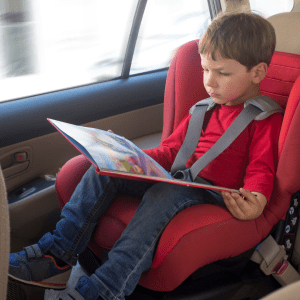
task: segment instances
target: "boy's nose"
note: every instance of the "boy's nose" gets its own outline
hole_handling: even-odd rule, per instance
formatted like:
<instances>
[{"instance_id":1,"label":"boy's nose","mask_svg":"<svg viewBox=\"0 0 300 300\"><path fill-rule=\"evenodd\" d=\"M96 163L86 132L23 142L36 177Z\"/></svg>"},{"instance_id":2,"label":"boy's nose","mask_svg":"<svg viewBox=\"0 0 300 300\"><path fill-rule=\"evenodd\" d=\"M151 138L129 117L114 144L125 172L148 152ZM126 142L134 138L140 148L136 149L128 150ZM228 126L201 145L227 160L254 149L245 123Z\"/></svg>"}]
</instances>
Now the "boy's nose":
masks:
<instances>
[{"instance_id":1,"label":"boy's nose","mask_svg":"<svg viewBox=\"0 0 300 300\"><path fill-rule=\"evenodd\" d=\"M216 79L214 75L210 72L210 73L205 75L204 80L204 85L211 87L216 87L218 85Z\"/></svg>"}]
</instances>

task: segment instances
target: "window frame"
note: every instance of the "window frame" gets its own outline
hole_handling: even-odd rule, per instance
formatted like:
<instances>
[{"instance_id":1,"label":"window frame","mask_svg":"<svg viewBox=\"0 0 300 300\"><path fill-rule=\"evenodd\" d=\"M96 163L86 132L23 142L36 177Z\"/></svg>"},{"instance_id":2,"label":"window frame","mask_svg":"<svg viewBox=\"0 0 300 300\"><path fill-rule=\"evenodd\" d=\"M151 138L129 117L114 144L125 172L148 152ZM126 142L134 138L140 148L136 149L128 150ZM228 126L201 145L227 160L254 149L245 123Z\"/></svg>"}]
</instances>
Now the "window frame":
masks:
<instances>
[{"instance_id":1,"label":"window frame","mask_svg":"<svg viewBox=\"0 0 300 300\"><path fill-rule=\"evenodd\" d=\"M131 30L128 41L124 59L123 66L120 78L124 79L128 78L132 76L137 76L141 74L147 74L152 73L158 71L169 70L169 66L161 69L156 69L141 73L130 75L130 70L134 53L135 48L141 24L148 0L139 0L137 5L135 14L132 25ZM220 12L222 11L221 0L207 0L211 18L211 20Z\"/></svg>"},{"instance_id":2,"label":"window frame","mask_svg":"<svg viewBox=\"0 0 300 300\"><path fill-rule=\"evenodd\" d=\"M123 64L122 70L120 78L124 79L129 78L130 70L134 53L135 48L138 36L144 13L147 4L147 0L139 0L136 9L132 25L131 30L128 41L124 59Z\"/></svg>"},{"instance_id":3,"label":"window frame","mask_svg":"<svg viewBox=\"0 0 300 300\"><path fill-rule=\"evenodd\" d=\"M206 0L208 1L208 5L210 13L211 19L212 21L222 10L221 1L219 0Z\"/></svg>"}]
</instances>

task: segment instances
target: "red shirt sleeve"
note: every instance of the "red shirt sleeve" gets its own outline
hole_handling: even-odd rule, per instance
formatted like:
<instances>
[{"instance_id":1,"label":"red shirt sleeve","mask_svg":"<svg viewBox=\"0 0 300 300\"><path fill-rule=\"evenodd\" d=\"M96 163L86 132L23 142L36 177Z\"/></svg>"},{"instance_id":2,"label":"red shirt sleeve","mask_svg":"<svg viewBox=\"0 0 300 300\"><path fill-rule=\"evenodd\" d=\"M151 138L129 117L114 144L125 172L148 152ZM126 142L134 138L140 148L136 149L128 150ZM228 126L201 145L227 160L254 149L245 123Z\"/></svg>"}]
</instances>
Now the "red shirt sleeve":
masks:
<instances>
[{"instance_id":1,"label":"red shirt sleeve","mask_svg":"<svg viewBox=\"0 0 300 300\"><path fill-rule=\"evenodd\" d=\"M142 150L151 157L163 167L166 171L170 172L172 165L179 150L184 140L188 127L191 116L188 114L181 122L170 136L164 140L160 147L151 149Z\"/></svg>"},{"instance_id":2,"label":"red shirt sleeve","mask_svg":"<svg viewBox=\"0 0 300 300\"><path fill-rule=\"evenodd\" d=\"M248 162L244 179L244 188L248 190L262 193L267 199L269 201L271 196L274 184L274 180L278 162L278 144L280 131L283 118L281 114L277 113L261 121L254 121L250 131L250 144Z\"/></svg>"}]
</instances>

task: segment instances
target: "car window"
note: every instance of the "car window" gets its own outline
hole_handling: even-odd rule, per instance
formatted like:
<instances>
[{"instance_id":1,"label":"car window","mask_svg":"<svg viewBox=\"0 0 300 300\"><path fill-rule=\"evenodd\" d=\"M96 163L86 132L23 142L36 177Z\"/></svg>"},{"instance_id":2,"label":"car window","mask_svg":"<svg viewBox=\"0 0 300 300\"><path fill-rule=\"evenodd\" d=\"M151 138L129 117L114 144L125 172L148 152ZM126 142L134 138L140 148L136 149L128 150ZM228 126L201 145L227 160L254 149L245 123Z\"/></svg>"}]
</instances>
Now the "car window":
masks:
<instances>
[{"instance_id":1,"label":"car window","mask_svg":"<svg viewBox=\"0 0 300 300\"><path fill-rule=\"evenodd\" d=\"M150 0L147 4L141 25L131 67L130 75L168 67L174 50L184 43L195 39L199 39L209 25L211 21L207 0Z\"/></svg>"},{"instance_id":2,"label":"car window","mask_svg":"<svg viewBox=\"0 0 300 300\"><path fill-rule=\"evenodd\" d=\"M24 4L15 5L13 0L5 0L10 3L1 12L0 32L3 37L0 41L0 82L1 86L0 101L8 100L87 84L111 79L121 75L122 64L133 19L138 0L111 0L107 1L91 0L44 0L20 1Z\"/></svg>"},{"instance_id":3,"label":"car window","mask_svg":"<svg viewBox=\"0 0 300 300\"><path fill-rule=\"evenodd\" d=\"M276 14L286 12L290 12L292 9L294 4L294 0L249 0L250 4L251 10L256 12L266 18Z\"/></svg>"},{"instance_id":4,"label":"car window","mask_svg":"<svg viewBox=\"0 0 300 300\"><path fill-rule=\"evenodd\" d=\"M0 82L1 86L0 101L4 101L26 97L118 78L121 74L127 44L137 5L139 0L111 0L107 1L91 0L42 0L20 1L4 0L11 5L4 5L0 13L0 30L2 37L0 41ZM207 0L152 0L147 2L131 67L130 75L168 67L172 52L179 46L188 41L199 38L211 21Z\"/></svg>"}]
</instances>

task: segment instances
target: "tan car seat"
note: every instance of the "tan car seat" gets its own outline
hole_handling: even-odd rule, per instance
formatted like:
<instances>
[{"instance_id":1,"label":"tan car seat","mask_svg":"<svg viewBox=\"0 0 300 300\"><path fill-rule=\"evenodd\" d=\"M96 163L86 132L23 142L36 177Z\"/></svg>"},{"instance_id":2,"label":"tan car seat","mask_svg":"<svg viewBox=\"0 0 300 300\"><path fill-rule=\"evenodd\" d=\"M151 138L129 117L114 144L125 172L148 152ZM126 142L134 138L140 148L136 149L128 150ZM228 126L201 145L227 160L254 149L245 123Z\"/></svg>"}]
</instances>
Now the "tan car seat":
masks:
<instances>
[{"instance_id":1,"label":"tan car seat","mask_svg":"<svg viewBox=\"0 0 300 300\"><path fill-rule=\"evenodd\" d=\"M10 241L9 218L9 214L7 198L6 189L4 179L1 168L0 169L0 299L6 299L8 275L8 263L9 257Z\"/></svg>"},{"instance_id":2,"label":"tan car seat","mask_svg":"<svg viewBox=\"0 0 300 300\"><path fill-rule=\"evenodd\" d=\"M273 26L275 30L276 36L276 51L278 51L296 54L300 54L300 38L299 34L300 30L300 12L289 12L287 13L282 13L269 17L268 20Z\"/></svg>"},{"instance_id":3,"label":"tan car seat","mask_svg":"<svg viewBox=\"0 0 300 300\"><path fill-rule=\"evenodd\" d=\"M262 300L299 300L300 298L300 280L289 285L284 287L277 291L261 299Z\"/></svg>"}]
</instances>

